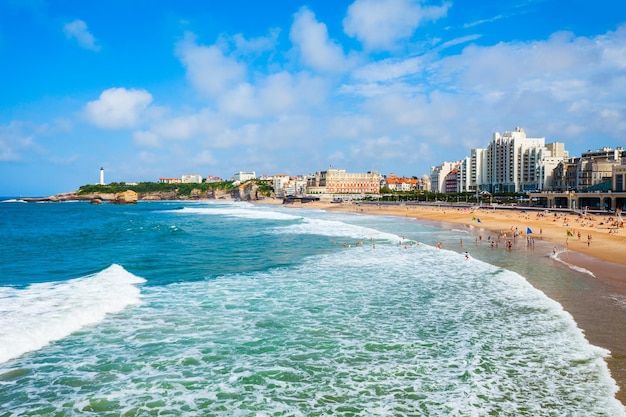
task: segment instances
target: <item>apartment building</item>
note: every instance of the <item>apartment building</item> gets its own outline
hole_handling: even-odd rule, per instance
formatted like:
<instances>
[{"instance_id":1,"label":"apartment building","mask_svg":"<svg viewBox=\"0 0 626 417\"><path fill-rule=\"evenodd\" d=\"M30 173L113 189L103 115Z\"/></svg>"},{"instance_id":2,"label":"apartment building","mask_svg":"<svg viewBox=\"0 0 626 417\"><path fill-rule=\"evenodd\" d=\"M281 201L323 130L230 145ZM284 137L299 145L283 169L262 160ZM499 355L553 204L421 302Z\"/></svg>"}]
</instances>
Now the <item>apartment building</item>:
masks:
<instances>
[{"instance_id":1,"label":"apartment building","mask_svg":"<svg viewBox=\"0 0 626 417\"><path fill-rule=\"evenodd\" d=\"M158 179L159 184L160 183L165 183L169 184L176 183L180 183L182 182L181 178L170 178L162 177Z\"/></svg>"},{"instance_id":2,"label":"apartment building","mask_svg":"<svg viewBox=\"0 0 626 417\"><path fill-rule=\"evenodd\" d=\"M366 173L349 173L344 170L334 169L330 169L325 171L319 171L307 178L307 183L306 192L309 194L378 194L380 190L380 176L377 171L370 171Z\"/></svg>"},{"instance_id":3,"label":"apartment building","mask_svg":"<svg viewBox=\"0 0 626 417\"><path fill-rule=\"evenodd\" d=\"M272 179L272 183L275 195L280 198L284 197L288 195L285 190L287 185L290 181L290 176L285 174L275 174Z\"/></svg>"},{"instance_id":4,"label":"apartment building","mask_svg":"<svg viewBox=\"0 0 626 417\"><path fill-rule=\"evenodd\" d=\"M234 174L233 177L233 181L236 182L241 183L245 182L249 180L256 179L256 173L254 172L248 172L239 171L239 172Z\"/></svg>"},{"instance_id":5,"label":"apartment building","mask_svg":"<svg viewBox=\"0 0 626 417\"><path fill-rule=\"evenodd\" d=\"M203 179L201 175L197 174L184 174L186 175L182 175L181 180L182 183L202 183Z\"/></svg>"},{"instance_id":6,"label":"apartment building","mask_svg":"<svg viewBox=\"0 0 626 417\"><path fill-rule=\"evenodd\" d=\"M405 192L414 190L416 189L418 180L415 178L400 177L394 174L390 174L388 178L384 181L384 185L388 188L393 191L401 191Z\"/></svg>"},{"instance_id":7,"label":"apartment building","mask_svg":"<svg viewBox=\"0 0 626 417\"><path fill-rule=\"evenodd\" d=\"M612 180L614 166L615 167L622 165L622 156L626 156L626 152L620 147L616 149L605 147L594 151L590 150L582 154L577 164L577 182L576 189L581 190Z\"/></svg>"},{"instance_id":8,"label":"apartment building","mask_svg":"<svg viewBox=\"0 0 626 417\"><path fill-rule=\"evenodd\" d=\"M445 162L438 166L431 166L430 176L431 178L431 191L433 192L444 193L446 189L446 176L453 170L458 169L462 165L462 161L457 161L455 162Z\"/></svg>"}]
</instances>

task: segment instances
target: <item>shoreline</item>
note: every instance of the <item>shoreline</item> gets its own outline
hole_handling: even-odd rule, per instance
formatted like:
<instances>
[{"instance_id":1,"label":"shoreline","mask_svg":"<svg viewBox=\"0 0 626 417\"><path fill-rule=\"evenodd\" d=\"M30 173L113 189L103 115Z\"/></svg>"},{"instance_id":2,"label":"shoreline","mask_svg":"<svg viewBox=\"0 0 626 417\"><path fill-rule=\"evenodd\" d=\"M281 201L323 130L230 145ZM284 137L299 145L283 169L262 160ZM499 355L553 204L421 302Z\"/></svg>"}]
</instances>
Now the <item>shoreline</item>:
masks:
<instances>
[{"instance_id":1,"label":"shoreline","mask_svg":"<svg viewBox=\"0 0 626 417\"><path fill-rule=\"evenodd\" d=\"M541 241L540 245L547 248L552 247L554 263L561 262L583 273L577 274L577 280L567 292L554 289L550 282L526 277L532 285L557 302L570 314L589 342L593 345L607 349L611 353L604 359L619 389L615 397L626 405L626 334L623 330L626 326L626 257L623 252L626 247L626 229L611 229L604 216L590 215L583 217L567 213L526 212L522 209L507 211L490 210L483 208L473 210L446 206L382 205L342 203L311 202L304 204L289 204L284 207L321 209L326 211L373 215L406 217L452 229L454 225L462 225L472 238L495 235L507 240L512 240L515 233L519 234L517 239ZM253 202L260 204L279 204L283 202L267 201ZM505 250L505 241L500 240L500 250ZM530 257L545 256L545 252L540 252ZM463 251L459 245L450 250ZM527 234L527 227L533 233Z\"/></svg>"}]
</instances>

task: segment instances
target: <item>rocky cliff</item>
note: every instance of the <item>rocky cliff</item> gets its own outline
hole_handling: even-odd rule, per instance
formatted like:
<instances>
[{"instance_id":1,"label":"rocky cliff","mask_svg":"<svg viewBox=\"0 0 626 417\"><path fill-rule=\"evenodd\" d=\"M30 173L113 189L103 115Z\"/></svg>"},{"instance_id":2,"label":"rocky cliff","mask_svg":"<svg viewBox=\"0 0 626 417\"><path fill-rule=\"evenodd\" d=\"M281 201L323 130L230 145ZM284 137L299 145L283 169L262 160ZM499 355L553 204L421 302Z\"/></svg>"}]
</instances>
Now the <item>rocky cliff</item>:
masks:
<instances>
[{"instance_id":1,"label":"rocky cliff","mask_svg":"<svg viewBox=\"0 0 626 417\"><path fill-rule=\"evenodd\" d=\"M232 195L235 200L247 201L258 200L262 198L259 194L258 186L254 183L250 182L246 182L234 190L232 191Z\"/></svg>"},{"instance_id":2,"label":"rocky cliff","mask_svg":"<svg viewBox=\"0 0 626 417\"><path fill-rule=\"evenodd\" d=\"M178 196L176 190L163 192L137 193L131 190L119 193L101 193L79 194L76 192L63 193L48 197L42 198L25 198L24 201L37 202L89 201L97 204L105 202L121 204L133 204L139 201L182 200L195 200L204 199L227 200L253 201L265 198L259 192L258 186L254 183L248 182L232 190L211 190L204 192L199 189L193 189L189 196Z\"/></svg>"}]
</instances>

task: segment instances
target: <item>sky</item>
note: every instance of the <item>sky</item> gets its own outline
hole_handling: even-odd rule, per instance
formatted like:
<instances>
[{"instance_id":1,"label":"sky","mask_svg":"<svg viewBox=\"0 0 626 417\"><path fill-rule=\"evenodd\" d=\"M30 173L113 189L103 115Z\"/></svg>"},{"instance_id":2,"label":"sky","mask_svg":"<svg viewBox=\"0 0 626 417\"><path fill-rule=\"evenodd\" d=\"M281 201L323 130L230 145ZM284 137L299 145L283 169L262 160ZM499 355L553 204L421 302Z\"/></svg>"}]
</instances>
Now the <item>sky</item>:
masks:
<instances>
[{"instance_id":1,"label":"sky","mask_svg":"<svg viewBox=\"0 0 626 417\"><path fill-rule=\"evenodd\" d=\"M97 183L103 166L107 183L151 181L188 174L213 175L228 179L241 170L265 174L306 175L331 168L419 177L430 172L431 166L468 157L472 148L486 148L495 133L523 128L529 137L564 143L571 156L604 147L626 147L626 6L622 0L457 0L282 0L176 1L154 0L0 0L0 196L44 196L76 190L82 185Z\"/></svg>"}]
</instances>

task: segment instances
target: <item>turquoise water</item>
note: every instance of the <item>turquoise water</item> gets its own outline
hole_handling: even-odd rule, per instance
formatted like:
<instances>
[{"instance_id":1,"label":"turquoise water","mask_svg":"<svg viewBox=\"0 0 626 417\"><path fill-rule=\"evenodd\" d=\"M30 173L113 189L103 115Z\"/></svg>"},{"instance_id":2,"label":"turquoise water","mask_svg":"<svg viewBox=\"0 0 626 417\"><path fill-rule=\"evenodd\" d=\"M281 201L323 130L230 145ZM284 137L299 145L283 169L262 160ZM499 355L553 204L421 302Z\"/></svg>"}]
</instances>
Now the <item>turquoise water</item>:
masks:
<instances>
[{"instance_id":1,"label":"turquoise water","mask_svg":"<svg viewBox=\"0 0 626 417\"><path fill-rule=\"evenodd\" d=\"M614 397L617 388L603 359L609 352L589 344L568 313L516 273L444 248L457 241L462 231L444 230L404 218L377 217L238 203L188 202L143 202L135 206L91 205L84 203L25 204L0 203L3 248L0 265L0 416L57 416L80 415L119 416L169 415L182 416L299 416L333 415L360 416L618 416L626 414ZM470 251L506 264L507 251L474 248ZM525 261L522 252L509 260L518 266ZM442 251L427 243L444 241Z\"/></svg>"}]
</instances>

